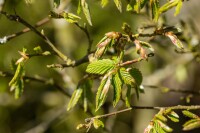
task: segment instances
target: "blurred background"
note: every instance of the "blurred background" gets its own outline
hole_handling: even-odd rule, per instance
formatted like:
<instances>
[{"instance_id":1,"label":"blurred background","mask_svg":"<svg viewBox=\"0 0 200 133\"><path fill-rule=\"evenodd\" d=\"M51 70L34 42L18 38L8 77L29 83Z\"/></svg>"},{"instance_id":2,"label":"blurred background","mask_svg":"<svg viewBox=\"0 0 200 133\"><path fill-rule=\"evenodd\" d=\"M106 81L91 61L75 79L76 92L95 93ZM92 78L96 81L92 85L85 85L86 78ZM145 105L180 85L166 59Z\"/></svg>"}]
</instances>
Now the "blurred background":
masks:
<instances>
[{"instance_id":1,"label":"blurred background","mask_svg":"<svg viewBox=\"0 0 200 133\"><path fill-rule=\"evenodd\" d=\"M26 81L23 95L18 100L14 99L14 94L10 90L8 84L12 77L0 77L0 133L74 133L85 132L85 130L77 131L76 126L81 123L84 123L84 119L92 116L84 111L79 105L67 113L66 108L69 101L70 97L66 96L53 86L46 83L31 81ZM147 61L141 62L133 66L140 69L143 75L143 82L145 93L141 94L139 101L133 93L132 102L133 105L144 106L161 106L188 105L199 104L200 100L200 95L194 95L174 92L162 93L162 90L153 88L150 86L163 86L177 90L186 90L199 92L200 82L200 66L197 59L194 54L190 53L186 54L177 54L173 45L168 38L159 36L149 40L155 49L155 56ZM96 45L106 32L113 31L117 31L122 32L121 27L125 21L131 26L133 33L140 31L142 27L153 24L149 15L132 13L125 11L127 2L123 1L123 13L119 12L111 0L108 5L102 9L100 5L100 0L88 0L92 18L93 26L88 26L89 33L93 41L92 50L95 50ZM38 28L39 31L43 30L45 34L56 46L60 50L72 59L78 60L87 53L88 41L86 35L75 25L67 22L61 19L51 19L46 24ZM76 87L78 82L85 73L87 63L74 68L56 69L46 68L47 65L55 63L63 63L60 59L53 55L41 57L34 57L27 61L25 65L26 76L43 78L49 82L54 81L71 94ZM199 51L199 44L200 20L199 9L200 3L197 1L185 1L181 13L176 17L174 17L174 8L167 12L163 16L163 22L165 19L167 25L178 27L187 31L181 36L184 41L185 36L189 38L190 46L184 42L184 46L187 48L195 47ZM155 110L131 110L133 111L124 113L104 119L105 125L105 129L100 129L96 130L92 128L89 132L100 133L100 132L119 133L142 133L153 117L158 112ZM39 21L49 16L50 11L54 10L53 5L53 0L0 0L0 9L11 14L17 14L28 22L33 25ZM50 49L44 41L33 32L28 32L9 41L0 45L0 71L14 73L11 69L11 60L16 60L20 58L18 51L22 51L23 47L27 49L27 53L33 53L33 48L39 46L45 51ZM8 20L5 16L0 15L0 38L23 30L25 27L19 23ZM110 96L104 106L98 113L106 113L114 111L124 108L122 100L117 107L113 108L111 102L113 97ZM61 4L66 12L76 13L78 1L61 0ZM174 132L181 133L182 125L187 119L183 119L178 123L169 123L170 126L174 128ZM129 49L127 55L130 58L136 58L135 49ZM100 81L96 81L93 85L92 89L94 92L93 101L95 101L95 93ZM82 25L87 21L81 12L81 18L80 25ZM200 128L189 132L192 133L200 133ZM166 3L166 0L161 0L161 4ZM195 113L200 115L199 109Z\"/></svg>"}]
</instances>

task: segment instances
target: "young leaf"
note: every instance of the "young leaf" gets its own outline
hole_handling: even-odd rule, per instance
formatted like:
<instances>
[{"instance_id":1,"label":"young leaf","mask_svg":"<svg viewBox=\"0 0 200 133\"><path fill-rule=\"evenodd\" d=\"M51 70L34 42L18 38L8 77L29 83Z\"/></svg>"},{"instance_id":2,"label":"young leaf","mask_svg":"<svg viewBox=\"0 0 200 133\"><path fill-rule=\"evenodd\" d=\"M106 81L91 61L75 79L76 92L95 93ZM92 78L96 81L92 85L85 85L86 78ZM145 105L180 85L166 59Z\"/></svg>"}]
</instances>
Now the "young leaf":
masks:
<instances>
[{"instance_id":1,"label":"young leaf","mask_svg":"<svg viewBox=\"0 0 200 133\"><path fill-rule=\"evenodd\" d=\"M183 130L186 131L192 130L200 127L200 119L192 119L188 121L183 125Z\"/></svg>"},{"instance_id":2,"label":"young leaf","mask_svg":"<svg viewBox=\"0 0 200 133\"><path fill-rule=\"evenodd\" d=\"M95 129L98 129L100 127L104 127L104 123L100 120L98 119L94 119L93 121L93 125Z\"/></svg>"},{"instance_id":3,"label":"young leaf","mask_svg":"<svg viewBox=\"0 0 200 133\"><path fill-rule=\"evenodd\" d=\"M171 121L175 122L179 122L179 118L178 114L173 111L172 111L168 113L167 116Z\"/></svg>"},{"instance_id":4,"label":"young leaf","mask_svg":"<svg viewBox=\"0 0 200 133\"><path fill-rule=\"evenodd\" d=\"M163 130L164 133L167 132L172 132L174 130L167 125L168 124L161 122L163 121L157 120L156 121L159 125L164 131ZM159 133L160 133L160 132L159 131Z\"/></svg>"},{"instance_id":5,"label":"young leaf","mask_svg":"<svg viewBox=\"0 0 200 133\"><path fill-rule=\"evenodd\" d=\"M135 84L135 80L134 79L131 75L125 68L121 68L120 71L120 76L125 84L131 85L131 86Z\"/></svg>"},{"instance_id":6,"label":"young leaf","mask_svg":"<svg viewBox=\"0 0 200 133\"><path fill-rule=\"evenodd\" d=\"M63 15L63 16L67 22L72 23L77 23L79 19L82 19L80 17L72 13L67 13L65 12L61 14Z\"/></svg>"},{"instance_id":7,"label":"young leaf","mask_svg":"<svg viewBox=\"0 0 200 133\"><path fill-rule=\"evenodd\" d=\"M183 45L179 39L178 39L176 35L171 32L166 32L165 35L169 37L174 45L178 48L180 49L184 49Z\"/></svg>"},{"instance_id":8,"label":"young leaf","mask_svg":"<svg viewBox=\"0 0 200 133\"><path fill-rule=\"evenodd\" d=\"M106 77L105 79L105 75L101 82L97 92L96 99L96 111L102 106L106 98L107 94L108 91L111 83L111 76L107 77L107 76L106 74L107 79Z\"/></svg>"},{"instance_id":9,"label":"young leaf","mask_svg":"<svg viewBox=\"0 0 200 133\"><path fill-rule=\"evenodd\" d=\"M78 14L82 13L81 12L82 7L81 6L81 0L79 0L78 4L77 13Z\"/></svg>"},{"instance_id":10,"label":"young leaf","mask_svg":"<svg viewBox=\"0 0 200 133\"><path fill-rule=\"evenodd\" d=\"M159 0L150 0L150 4L152 11L152 18L155 20L153 21L158 21L159 15Z\"/></svg>"},{"instance_id":11,"label":"young leaf","mask_svg":"<svg viewBox=\"0 0 200 133\"><path fill-rule=\"evenodd\" d=\"M109 59L101 59L103 60L98 60L91 63L87 66L86 72L93 74L97 74L101 75L106 73L108 71L112 69L113 69L115 64L113 63L115 62Z\"/></svg>"},{"instance_id":12,"label":"young leaf","mask_svg":"<svg viewBox=\"0 0 200 133\"><path fill-rule=\"evenodd\" d=\"M129 70L130 75L134 78L137 85L140 86L142 82L143 78L142 74L140 70L136 68L133 68Z\"/></svg>"},{"instance_id":13,"label":"young leaf","mask_svg":"<svg viewBox=\"0 0 200 133\"><path fill-rule=\"evenodd\" d=\"M76 105L81 96L83 91L83 87L82 86L78 86L78 87L73 93L71 98L67 107L67 111L68 111Z\"/></svg>"},{"instance_id":14,"label":"young leaf","mask_svg":"<svg viewBox=\"0 0 200 133\"><path fill-rule=\"evenodd\" d=\"M122 82L119 76L119 73L118 73L114 75L113 74L112 83L114 91L113 106L115 107L119 100L120 100L121 94Z\"/></svg>"},{"instance_id":15,"label":"young leaf","mask_svg":"<svg viewBox=\"0 0 200 133\"><path fill-rule=\"evenodd\" d=\"M181 112L186 116L190 118L197 119L195 118L200 118L198 116L187 110L185 110Z\"/></svg>"},{"instance_id":16,"label":"young leaf","mask_svg":"<svg viewBox=\"0 0 200 133\"><path fill-rule=\"evenodd\" d=\"M129 85L127 85L127 90L125 99L126 107L130 107L131 105L131 86Z\"/></svg>"},{"instance_id":17,"label":"young leaf","mask_svg":"<svg viewBox=\"0 0 200 133\"><path fill-rule=\"evenodd\" d=\"M121 0L114 0L114 2L119 11L122 12L122 5Z\"/></svg>"},{"instance_id":18,"label":"young leaf","mask_svg":"<svg viewBox=\"0 0 200 133\"><path fill-rule=\"evenodd\" d=\"M92 26L92 24L90 12L89 7L86 1L87 0L81 0L81 5L83 12L84 13L87 20L90 25Z\"/></svg>"},{"instance_id":19,"label":"young leaf","mask_svg":"<svg viewBox=\"0 0 200 133\"><path fill-rule=\"evenodd\" d=\"M13 77L9 83L9 86L11 86L17 82L18 82L18 81L22 76L24 71L23 67L21 63L20 62L17 66L17 68Z\"/></svg>"},{"instance_id":20,"label":"young leaf","mask_svg":"<svg viewBox=\"0 0 200 133\"><path fill-rule=\"evenodd\" d=\"M15 99L21 98L19 97L22 95L24 86L24 82L23 79L21 79L17 81L14 86L15 86Z\"/></svg>"},{"instance_id":21,"label":"young leaf","mask_svg":"<svg viewBox=\"0 0 200 133\"><path fill-rule=\"evenodd\" d=\"M173 15L177 16L179 14L182 7L183 2L181 1L183 0L179 0L177 6L176 7L175 14Z\"/></svg>"},{"instance_id":22,"label":"young leaf","mask_svg":"<svg viewBox=\"0 0 200 133\"><path fill-rule=\"evenodd\" d=\"M101 0L101 4L102 8L106 6L108 4L109 0Z\"/></svg>"}]
</instances>

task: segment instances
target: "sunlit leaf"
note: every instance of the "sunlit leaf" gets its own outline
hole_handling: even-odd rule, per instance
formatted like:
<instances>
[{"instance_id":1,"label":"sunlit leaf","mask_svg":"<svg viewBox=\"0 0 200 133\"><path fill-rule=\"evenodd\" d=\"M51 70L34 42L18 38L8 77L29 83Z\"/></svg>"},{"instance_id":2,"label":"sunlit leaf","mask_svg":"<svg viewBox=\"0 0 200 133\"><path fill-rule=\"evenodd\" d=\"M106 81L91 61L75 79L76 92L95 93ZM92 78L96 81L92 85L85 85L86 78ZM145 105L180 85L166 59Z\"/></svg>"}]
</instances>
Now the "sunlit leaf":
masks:
<instances>
[{"instance_id":1,"label":"sunlit leaf","mask_svg":"<svg viewBox=\"0 0 200 133\"><path fill-rule=\"evenodd\" d=\"M89 24L92 26L92 24L90 12L89 7L86 1L87 0L81 0L81 6L84 14Z\"/></svg>"},{"instance_id":2,"label":"sunlit leaf","mask_svg":"<svg viewBox=\"0 0 200 133\"><path fill-rule=\"evenodd\" d=\"M135 84L135 80L131 75L125 68L121 68L120 71L120 75L122 79L125 84L134 85Z\"/></svg>"},{"instance_id":3,"label":"sunlit leaf","mask_svg":"<svg viewBox=\"0 0 200 133\"><path fill-rule=\"evenodd\" d=\"M150 0L150 4L152 11L152 18L156 21L158 21L159 13L159 0Z\"/></svg>"},{"instance_id":4,"label":"sunlit leaf","mask_svg":"<svg viewBox=\"0 0 200 133\"><path fill-rule=\"evenodd\" d=\"M21 63L20 62L17 66L17 68L13 77L9 83L9 85L10 87L13 83L14 85L16 81L17 82L21 77L24 71L23 67Z\"/></svg>"},{"instance_id":5,"label":"sunlit leaf","mask_svg":"<svg viewBox=\"0 0 200 133\"><path fill-rule=\"evenodd\" d=\"M187 110L185 110L181 112L186 116L190 118L195 118L193 119L198 118L200 118L198 116Z\"/></svg>"},{"instance_id":6,"label":"sunlit leaf","mask_svg":"<svg viewBox=\"0 0 200 133\"><path fill-rule=\"evenodd\" d=\"M175 122L179 122L179 118L178 114L173 111L172 111L168 113L167 116L171 121Z\"/></svg>"},{"instance_id":7,"label":"sunlit leaf","mask_svg":"<svg viewBox=\"0 0 200 133\"><path fill-rule=\"evenodd\" d=\"M114 0L114 2L119 11L122 12L122 4L121 0Z\"/></svg>"},{"instance_id":8,"label":"sunlit leaf","mask_svg":"<svg viewBox=\"0 0 200 133\"><path fill-rule=\"evenodd\" d=\"M104 127L104 123L100 120L99 119L95 119L93 120L93 124L96 130L97 129L100 127Z\"/></svg>"},{"instance_id":9,"label":"sunlit leaf","mask_svg":"<svg viewBox=\"0 0 200 133\"><path fill-rule=\"evenodd\" d=\"M119 100L120 100L121 94L122 82L119 76L119 73L118 73L114 75L113 74L112 83L114 91L113 106L115 107Z\"/></svg>"},{"instance_id":10,"label":"sunlit leaf","mask_svg":"<svg viewBox=\"0 0 200 133\"><path fill-rule=\"evenodd\" d=\"M192 130L198 128L200 128L200 119L192 119L188 121L183 125L183 130L186 131Z\"/></svg>"},{"instance_id":11,"label":"sunlit leaf","mask_svg":"<svg viewBox=\"0 0 200 133\"><path fill-rule=\"evenodd\" d=\"M106 6L108 4L109 0L101 0L101 4L102 8Z\"/></svg>"},{"instance_id":12,"label":"sunlit leaf","mask_svg":"<svg viewBox=\"0 0 200 133\"><path fill-rule=\"evenodd\" d=\"M106 73L108 71L114 68L114 61L113 61L109 59L101 59L103 60L98 60L93 62L89 64L86 70L86 72L93 74L97 74L101 75Z\"/></svg>"},{"instance_id":13,"label":"sunlit leaf","mask_svg":"<svg viewBox=\"0 0 200 133\"><path fill-rule=\"evenodd\" d=\"M68 111L76 105L81 96L83 92L83 87L82 86L78 86L77 88L73 93L68 105L67 108Z\"/></svg>"},{"instance_id":14,"label":"sunlit leaf","mask_svg":"<svg viewBox=\"0 0 200 133\"><path fill-rule=\"evenodd\" d=\"M177 16L179 14L183 4L182 0L179 0L177 6L176 7L175 14L173 15Z\"/></svg>"},{"instance_id":15,"label":"sunlit leaf","mask_svg":"<svg viewBox=\"0 0 200 133\"><path fill-rule=\"evenodd\" d=\"M107 96L108 91L111 83L111 76L105 77L105 75L101 82L97 92L96 99L96 111L99 110L99 109L103 104L104 103Z\"/></svg>"}]
</instances>

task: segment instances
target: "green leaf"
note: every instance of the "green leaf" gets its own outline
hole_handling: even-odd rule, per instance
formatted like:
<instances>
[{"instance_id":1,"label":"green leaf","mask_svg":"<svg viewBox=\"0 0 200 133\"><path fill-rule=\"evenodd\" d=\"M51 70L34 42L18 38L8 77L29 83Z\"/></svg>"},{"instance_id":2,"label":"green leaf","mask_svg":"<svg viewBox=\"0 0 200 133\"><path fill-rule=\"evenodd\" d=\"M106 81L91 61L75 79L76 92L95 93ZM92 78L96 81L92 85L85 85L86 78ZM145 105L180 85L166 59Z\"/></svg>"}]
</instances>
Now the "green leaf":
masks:
<instances>
[{"instance_id":1,"label":"green leaf","mask_svg":"<svg viewBox=\"0 0 200 133\"><path fill-rule=\"evenodd\" d=\"M155 20L153 21L158 21L159 15L159 0L150 0L150 4L152 11L152 18Z\"/></svg>"},{"instance_id":2,"label":"green leaf","mask_svg":"<svg viewBox=\"0 0 200 133\"><path fill-rule=\"evenodd\" d=\"M72 13L69 13L65 12L61 14L63 15L63 16L66 21L70 23L77 23L79 19L82 19L80 17Z\"/></svg>"},{"instance_id":3,"label":"green leaf","mask_svg":"<svg viewBox=\"0 0 200 133\"><path fill-rule=\"evenodd\" d=\"M170 1L165 4L159 8L159 12L160 14L163 13L172 8L178 4L177 1L178 0L173 0L175 1Z\"/></svg>"},{"instance_id":4,"label":"green leaf","mask_svg":"<svg viewBox=\"0 0 200 133\"><path fill-rule=\"evenodd\" d=\"M175 122L179 122L179 118L178 114L173 111L172 111L168 113L167 116L171 121Z\"/></svg>"},{"instance_id":5,"label":"green leaf","mask_svg":"<svg viewBox=\"0 0 200 133\"><path fill-rule=\"evenodd\" d=\"M127 85L127 90L125 99L126 107L130 107L131 105L131 86L129 85Z\"/></svg>"},{"instance_id":6,"label":"green leaf","mask_svg":"<svg viewBox=\"0 0 200 133\"><path fill-rule=\"evenodd\" d=\"M186 131L192 130L200 127L200 119L192 119L188 121L183 125L183 130Z\"/></svg>"},{"instance_id":7,"label":"green leaf","mask_svg":"<svg viewBox=\"0 0 200 133\"><path fill-rule=\"evenodd\" d=\"M95 118L93 121L93 125L95 129L99 129L97 128L101 127L103 128L104 127L104 123L100 120Z\"/></svg>"},{"instance_id":8,"label":"green leaf","mask_svg":"<svg viewBox=\"0 0 200 133\"><path fill-rule=\"evenodd\" d=\"M78 4L77 13L78 14L82 13L81 12L82 7L81 6L81 0L79 0Z\"/></svg>"},{"instance_id":9,"label":"green leaf","mask_svg":"<svg viewBox=\"0 0 200 133\"><path fill-rule=\"evenodd\" d=\"M122 12L122 4L121 0L114 0L114 2L119 11Z\"/></svg>"},{"instance_id":10,"label":"green leaf","mask_svg":"<svg viewBox=\"0 0 200 133\"><path fill-rule=\"evenodd\" d=\"M167 118L161 114L157 114L156 117L158 119L164 122L168 121L167 120Z\"/></svg>"},{"instance_id":11,"label":"green leaf","mask_svg":"<svg viewBox=\"0 0 200 133\"><path fill-rule=\"evenodd\" d=\"M58 7L60 4L60 0L54 0L54 7Z\"/></svg>"},{"instance_id":12,"label":"green leaf","mask_svg":"<svg viewBox=\"0 0 200 133\"><path fill-rule=\"evenodd\" d=\"M109 0L101 0L101 4L102 8L106 6L108 4Z\"/></svg>"},{"instance_id":13,"label":"green leaf","mask_svg":"<svg viewBox=\"0 0 200 133\"><path fill-rule=\"evenodd\" d=\"M164 133L167 132L172 132L174 130L171 128L165 123L159 120L156 120L159 125L163 130Z\"/></svg>"},{"instance_id":14,"label":"green leaf","mask_svg":"<svg viewBox=\"0 0 200 133\"><path fill-rule=\"evenodd\" d=\"M84 112L87 112L88 107L88 103L91 102L93 102L93 94L91 90L92 86L92 80L86 80L85 82L84 80L83 89L83 102Z\"/></svg>"},{"instance_id":15,"label":"green leaf","mask_svg":"<svg viewBox=\"0 0 200 133\"><path fill-rule=\"evenodd\" d=\"M81 96L83 92L83 88L81 85L77 87L77 88L73 93L68 105L67 108L68 111L76 105Z\"/></svg>"},{"instance_id":16,"label":"green leaf","mask_svg":"<svg viewBox=\"0 0 200 133\"><path fill-rule=\"evenodd\" d=\"M154 49L151 44L147 43L149 42L140 41L140 44L145 47L149 49L150 51L154 52Z\"/></svg>"},{"instance_id":17,"label":"green leaf","mask_svg":"<svg viewBox=\"0 0 200 133\"><path fill-rule=\"evenodd\" d=\"M17 81L17 84L16 82L14 86L15 88L15 99L21 98L19 97L22 95L24 87L24 83L23 79L21 79Z\"/></svg>"},{"instance_id":18,"label":"green leaf","mask_svg":"<svg viewBox=\"0 0 200 133\"><path fill-rule=\"evenodd\" d=\"M21 63L20 62L17 66L17 68L13 77L9 83L9 86L11 86L17 82L18 82L18 81L23 75L24 69Z\"/></svg>"},{"instance_id":19,"label":"green leaf","mask_svg":"<svg viewBox=\"0 0 200 133\"><path fill-rule=\"evenodd\" d=\"M182 0L179 0L177 6L176 7L175 14L173 15L177 16L179 14L183 4Z\"/></svg>"},{"instance_id":20,"label":"green leaf","mask_svg":"<svg viewBox=\"0 0 200 133\"><path fill-rule=\"evenodd\" d=\"M190 118L195 118L193 119L198 118L200 118L198 116L187 110L185 110L181 112L186 116Z\"/></svg>"},{"instance_id":21,"label":"green leaf","mask_svg":"<svg viewBox=\"0 0 200 133\"><path fill-rule=\"evenodd\" d=\"M87 0L81 0L81 6L84 14L89 24L92 26L92 24L90 12L89 7L86 1Z\"/></svg>"},{"instance_id":22,"label":"green leaf","mask_svg":"<svg viewBox=\"0 0 200 133\"><path fill-rule=\"evenodd\" d=\"M135 81L133 77L131 75L125 68L121 68L120 71L120 75L124 83L132 86L133 85L135 85Z\"/></svg>"},{"instance_id":23,"label":"green leaf","mask_svg":"<svg viewBox=\"0 0 200 133\"><path fill-rule=\"evenodd\" d=\"M114 75L113 74L112 83L114 91L113 106L115 107L119 100L120 100L121 94L122 82L119 76L119 73L118 73Z\"/></svg>"},{"instance_id":24,"label":"green leaf","mask_svg":"<svg viewBox=\"0 0 200 133\"><path fill-rule=\"evenodd\" d=\"M106 77L108 76L106 75L105 75L102 80L98 89L96 97L96 111L102 106L105 101L105 100L107 96L108 91L111 83L111 76Z\"/></svg>"},{"instance_id":25,"label":"green leaf","mask_svg":"<svg viewBox=\"0 0 200 133\"><path fill-rule=\"evenodd\" d=\"M156 131L156 133L166 133L163 129L160 124L162 123L158 120L154 120L154 128ZM164 124L163 122L162 124Z\"/></svg>"},{"instance_id":26,"label":"green leaf","mask_svg":"<svg viewBox=\"0 0 200 133\"><path fill-rule=\"evenodd\" d=\"M101 59L103 60L98 60L91 63L87 66L86 72L93 74L97 74L101 75L104 74L115 67L114 61L113 61L109 59Z\"/></svg>"},{"instance_id":27,"label":"green leaf","mask_svg":"<svg viewBox=\"0 0 200 133\"><path fill-rule=\"evenodd\" d=\"M140 86L142 82L143 78L142 74L140 70L136 68L133 68L129 70L130 75L133 77L137 85Z\"/></svg>"}]
</instances>

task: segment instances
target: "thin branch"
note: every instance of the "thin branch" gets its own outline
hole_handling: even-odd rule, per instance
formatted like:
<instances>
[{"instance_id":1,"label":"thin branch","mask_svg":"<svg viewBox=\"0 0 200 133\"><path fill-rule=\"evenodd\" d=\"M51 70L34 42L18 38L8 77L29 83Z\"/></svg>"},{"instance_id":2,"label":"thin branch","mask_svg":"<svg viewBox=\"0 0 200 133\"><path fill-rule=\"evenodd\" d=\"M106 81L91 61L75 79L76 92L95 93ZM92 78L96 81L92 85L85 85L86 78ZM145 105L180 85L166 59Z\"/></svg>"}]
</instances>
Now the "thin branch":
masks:
<instances>
[{"instance_id":1,"label":"thin branch","mask_svg":"<svg viewBox=\"0 0 200 133\"><path fill-rule=\"evenodd\" d=\"M69 97L71 97L71 94L68 92L64 90L67 90L63 88L58 84L54 82L49 83L49 80L44 78L39 77L35 77L25 76L22 78L27 79L33 81L39 82L42 83L46 83L50 85L51 85L56 88L65 95ZM0 76L5 77L13 77L14 75L8 72L6 72L0 71Z\"/></svg>"},{"instance_id":2,"label":"thin branch","mask_svg":"<svg viewBox=\"0 0 200 133\"><path fill-rule=\"evenodd\" d=\"M32 30L30 28L26 28L21 31L14 33L10 35L5 36L2 38L6 38L5 42L2 43L5 43L21 35L23 35L23 34L28 32ZM34 26L34 28L37 28L49 22L50 19L47 17L37 22Z\"/></svg>"},{"instance_id":3,"label":"thin branch","mask_svg":"<svg viewBox=\"0 0 200 133\"><path fill-rule=\"evenodd\" d=\"M88 54L86 55L80 59L76 61L72 62L74 63L68 64L55 64L47 65L48 68L60 68L71 67L75 67L88 62L89 60L89 58L90 54Z\"/></svg>"},{"instance_id":4,"label":"thin branch","mask_svg":"<svg viewBox=\"0 0 200 133\"><path fill-rule=\"evenodd\" d=\"M200 109L200 105L192 105L188 106L180 105L176 105L178 106L173 106L163 107L159 106L161 107L147 106L131 106L131 108L124 109L119 111L114 112L102 115L98 115L94 117L88 118L85 119L85 122L89 122L93 119L96 119L108 117L114 115L121 113L122 113L136 109L145 109L158 110L162 110L160 109L164 110L168 109L175 110L185 110L183 109L190 110L195 110Z\"/></svg>"},{"instance_id":5,"label":"thin branch","mask_svg":"<svg viewBox=\"0 0 200 133\"><path fill-rule=\"evenodd\" d=\"M159 89L164 92L173 92L187 94L200 95L200 91L195 91L185 90L170 88L161 86L149 85L143 85L144 87L148 87L154 89Z\"/></svg>"},{"instance_id":6,"label":"thin branch","mask_svg":"<svg viewBox=\"0 0 200 133\"><path fill-rule=\"evenodd\" d=\"M52 42L43 34L40 32L34 27L27 22L19 16L17 15L10 15L3 11L1 11L0 14L2 14L6 16L9 20L18 22L24 25L29 28L44 40L52 49L62 60L70 64L72 61L60 51L56 48Z\"/></svg>"}]
</instances>

